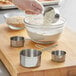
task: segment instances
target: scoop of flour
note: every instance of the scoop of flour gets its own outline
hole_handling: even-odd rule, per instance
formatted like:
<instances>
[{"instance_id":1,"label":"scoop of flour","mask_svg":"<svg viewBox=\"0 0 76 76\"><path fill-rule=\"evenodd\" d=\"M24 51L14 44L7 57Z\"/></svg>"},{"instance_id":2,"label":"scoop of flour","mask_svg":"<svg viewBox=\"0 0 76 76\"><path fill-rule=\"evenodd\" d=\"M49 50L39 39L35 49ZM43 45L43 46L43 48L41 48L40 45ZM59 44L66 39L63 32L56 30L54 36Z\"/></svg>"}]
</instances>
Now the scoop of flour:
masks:
<instances>
[{"instance_id":1,"label":"scoop of flour","mask_svg":"<svg viewBox=\"0 0 76 76\"><path fill-rule=\"evenodd\" d=\"M55 10L53 9L45 13L45 15L41 14L37 15L28 15L25 19L26 22L32 24L33 25L37 25L35 26L39 25L42 26L40 25L46 26L47 25L48 26L52 24L55 19Z\"/></svg>"},{"instance_id":2,"label":"scoop of flour","mask_svg":"<svg viewBox=\"0 0 76 76\"><path fill-rule=\"evenodd\" d=\"M52 8L52 10L45 13L44 18L44 25L48 25L52 23L54 20L55 16L55 12Z\"/></svg>"}]
</instances>

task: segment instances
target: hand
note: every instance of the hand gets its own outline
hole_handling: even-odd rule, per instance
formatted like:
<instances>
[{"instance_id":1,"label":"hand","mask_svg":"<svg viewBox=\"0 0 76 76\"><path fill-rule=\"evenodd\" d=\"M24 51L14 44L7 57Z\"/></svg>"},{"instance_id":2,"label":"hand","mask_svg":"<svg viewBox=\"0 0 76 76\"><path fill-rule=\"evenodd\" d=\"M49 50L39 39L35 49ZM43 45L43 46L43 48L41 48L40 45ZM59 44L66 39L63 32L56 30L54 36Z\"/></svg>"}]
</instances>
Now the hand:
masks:
<instances>
[{"instance_id":1,"label":"hand","mask_svg":"<svg viewBox=\"0 0 76 76\"><path fill-rule=\"evenodd\" d=\"M13 3L18 7L26 12L26 13L31 14L38 14L42 13L43 9L41 5L39 4L40 3L34 0L12 0Z\"/></svg>"}]
</instances>

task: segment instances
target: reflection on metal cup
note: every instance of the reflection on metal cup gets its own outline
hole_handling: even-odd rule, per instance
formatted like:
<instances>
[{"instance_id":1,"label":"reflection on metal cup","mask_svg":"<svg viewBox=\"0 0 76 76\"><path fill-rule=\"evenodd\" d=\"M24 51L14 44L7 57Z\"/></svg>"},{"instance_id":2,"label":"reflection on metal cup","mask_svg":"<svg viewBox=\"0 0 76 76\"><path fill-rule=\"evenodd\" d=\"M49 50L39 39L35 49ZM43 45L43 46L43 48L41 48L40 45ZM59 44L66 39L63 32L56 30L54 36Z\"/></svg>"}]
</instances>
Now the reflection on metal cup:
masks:
<instances>
[{"instance_id":1,"label":"reflection on metal cup","mask_svg":"<svg viewBox=\"0 0 76 76\"><path fill-rule=\"evenodd\" d=\"M31 68L32 67L36 67L40 66L41 60L41 56L42 52L34 49L25 49L21 51L20 54L20 63L23 67L27 67Z\"/></svg>"},{"instance_id":2,"label":"reflection on metal cup","mask_svg":"<svg viewBox=\"0 0 76 76\"><path fill-rule=\"evenodd\" d=\"M14 36L9 39L11 40L10 45L13 47L23 47L24 45L24 40L25 42L24 37L20 36Z\"/></svg>"},{"instance_id":3,"label":"reflection on metal cup","mask_svg":"<svg viewBox=\"0 0 76 76\"><path fill-rule=\"evenodd\" d=\"M52 60L56 62L64 62L65 60L65 58L66 52L61 50L55 50L57 51L52 51Z\"/></svg>"}]
</instances>

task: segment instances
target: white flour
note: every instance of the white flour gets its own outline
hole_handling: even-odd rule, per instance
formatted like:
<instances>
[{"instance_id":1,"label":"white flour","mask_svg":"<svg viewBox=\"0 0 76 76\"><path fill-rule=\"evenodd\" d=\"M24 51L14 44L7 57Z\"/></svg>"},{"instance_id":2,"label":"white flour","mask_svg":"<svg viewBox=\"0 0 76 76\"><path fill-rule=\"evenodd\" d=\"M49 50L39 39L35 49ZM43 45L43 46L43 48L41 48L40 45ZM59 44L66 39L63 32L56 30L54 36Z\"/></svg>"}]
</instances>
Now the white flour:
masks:
<instances>
[{"instance_id":1,"label":"white flour","mask_svg":"<svg viewBox=\"0 0 76 76\"><path fill-rule=\"evenodd\" d=\"M58 25L58 26L61 26L61 28L56 28L56 26L54 24L53 29L51 28L52 26L47 26L47 27L44 27L44 26L41 27L41 26L38 26L39 28L33 27L32 29L31 27L26 27L28 31L28 35L30 36L33 41L37 42L37 43L43 43L43 44L51 43L51 42L56 42L59 39L60 35L62 33L63 30L63 26L62 25ZM63 21L59 20L57 24L60 22L61 24ZM55 23L56 24L56 23Z\"/></svg>"},{"instance_id":2,"label":"white flour","mask_svg":"<svg viewBox=\"0 0 76 76\"><path fill-rule=\"evenodd\" d=\"M40 42L40 43L47 43L48 42L50 43L50 42L56 42L59 38L60 37L60 33L57 33L57 34L51 34L51 32L49 33L48 32L43 32L43 33L39 32L38 33L33 31L33 32L32 31L28 31L28 33L32 40L36 42ZM40 34L39 34L40 33Z\"/></svg>"},{"instance_id":3,"label":"white flour","mask_svg":"<svg viewBox=\"0 0 76 76\"><path fill-rule=\"evenodd\" d=\"M47 14L47 16L44 17L42 15L38 15L38 16L31 16L26 19L27 22L33 25L30 25L31 27L26 27L28 31L28 34L31 38L34 41L38 43L43 43L43 44L51 43L51 42L56 42L59 38L62 31L62 27L61 28L57 28L58 26L63 26L58 24L62 24L63 22L62 20L60 20L57 23L52 24L52 20L51 19L53 19L54 15L53 15L53 18L52 15L49 16L50 12ZM51 17L50 19L49 17ZM36 27L37 26L37 28ZM47 26L46 26L47 25ZM32 27L32 28L31 28Z\"/></svg>"},{"instance_id":4,"label":"white flour","mask_svg":"<svg viewBox=\"0 0 76 76\"><path fill-rule=\"evenodd\" d=\"M55 12L56 11L52 10L48 12L47 12L44 17L44 25L52 24L53 20L54 21L55 16Z\"/></svg>"}]
</instances>

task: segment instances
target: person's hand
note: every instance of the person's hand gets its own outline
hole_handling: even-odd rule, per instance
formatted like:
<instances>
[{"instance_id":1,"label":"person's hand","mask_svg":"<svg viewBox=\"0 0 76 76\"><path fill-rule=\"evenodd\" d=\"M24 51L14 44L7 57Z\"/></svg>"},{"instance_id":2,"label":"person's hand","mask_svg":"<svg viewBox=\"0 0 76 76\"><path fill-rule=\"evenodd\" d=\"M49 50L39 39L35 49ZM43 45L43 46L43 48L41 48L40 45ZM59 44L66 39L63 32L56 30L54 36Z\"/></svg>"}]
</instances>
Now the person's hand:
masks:
<instances>
[{"instance_id":1,"label":"person's hand","mask_svg":"<svg viewBox=\"0 0 76 76\"><path fill-rule=\"evenodd\" d=\"M26 12L26 13L31 14L38 14L42 13L43 9L40 3L34 0L12 0L13 3L18 7Z\"/></svg>"}]
</instances>

